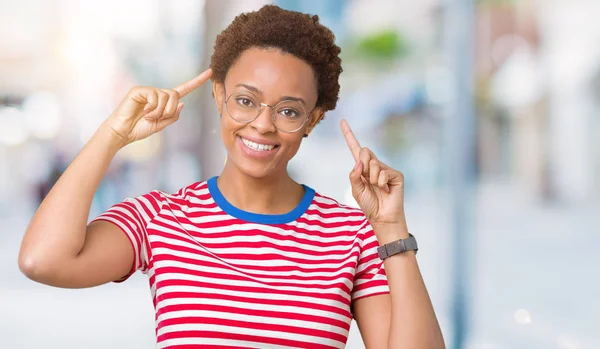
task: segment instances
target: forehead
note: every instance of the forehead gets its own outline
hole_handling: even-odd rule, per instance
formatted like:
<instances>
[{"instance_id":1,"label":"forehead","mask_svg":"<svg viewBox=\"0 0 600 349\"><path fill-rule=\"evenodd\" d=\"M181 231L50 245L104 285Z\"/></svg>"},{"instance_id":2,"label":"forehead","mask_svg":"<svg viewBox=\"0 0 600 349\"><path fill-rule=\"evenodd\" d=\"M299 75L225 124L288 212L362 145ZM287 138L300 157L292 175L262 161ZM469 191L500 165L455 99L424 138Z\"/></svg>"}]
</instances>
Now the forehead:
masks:
<instances>
[{"instance_id":1,"label":"forehead","mask_svg":"<svg viewBox=\"0 0 600 349\"><path fill-rule=\"evenodd\" d=\"M270 49L252 48L245 51L228 71L225 81L226 88L231 89L238 84L244 84L254 86L263 92L265 98L277 98L282 95L295 96L301 97L316 102L317 96L317 84L312 67L304 61L290 54L284 53L276 49Z\"/></svg>"}]
</instances>

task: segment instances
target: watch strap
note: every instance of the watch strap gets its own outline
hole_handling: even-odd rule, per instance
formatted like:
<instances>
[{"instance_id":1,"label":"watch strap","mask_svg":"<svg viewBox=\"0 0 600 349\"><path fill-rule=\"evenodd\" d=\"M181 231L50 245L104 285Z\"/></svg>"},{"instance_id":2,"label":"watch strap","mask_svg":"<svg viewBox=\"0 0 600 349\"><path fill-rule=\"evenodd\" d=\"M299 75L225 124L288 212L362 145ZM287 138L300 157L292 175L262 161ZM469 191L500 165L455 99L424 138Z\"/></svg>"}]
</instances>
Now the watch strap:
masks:
<instances>
[{"instance_id":1,"label":"watch strap","mask_svg":"<svg viewBox=\"0 0 600 349\"><path fill-rule=\"evenodd\" d=\"M378 247L378 253L381 260L383 260L393 255L413 250L416 252L418 251L418 247L416 239L413 235L409 233L409 237L405 239L400 239L386 244Z\"/></svg>"}]
</instances>

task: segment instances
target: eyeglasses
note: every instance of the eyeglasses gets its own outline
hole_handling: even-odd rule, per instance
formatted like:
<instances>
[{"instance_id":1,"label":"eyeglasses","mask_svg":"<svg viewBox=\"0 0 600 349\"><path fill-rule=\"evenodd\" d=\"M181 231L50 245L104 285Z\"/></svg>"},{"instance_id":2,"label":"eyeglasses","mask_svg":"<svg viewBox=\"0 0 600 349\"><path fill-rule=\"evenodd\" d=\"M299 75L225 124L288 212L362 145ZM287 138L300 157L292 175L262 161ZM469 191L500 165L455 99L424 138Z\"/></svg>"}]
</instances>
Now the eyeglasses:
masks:
<instances>
[{"instance_id":1,"label":"eyeglasses","mask_svg":"<svg viewBox=\"0 0 600 349\"><path fill-rule=\"evenodd\" d=\"M296 132L302 128L309 118L310 113L308 113L301 102L294 100L284 100L273 106L260 102L256 97L249 93L240 93L232 93L226 100L226 109L230 117L237 122L247 124L255 120L263 112L263 107L267 107L271 108L272 121L275 127L281 132L290 133Z\"/></svg>"}]
</instances>

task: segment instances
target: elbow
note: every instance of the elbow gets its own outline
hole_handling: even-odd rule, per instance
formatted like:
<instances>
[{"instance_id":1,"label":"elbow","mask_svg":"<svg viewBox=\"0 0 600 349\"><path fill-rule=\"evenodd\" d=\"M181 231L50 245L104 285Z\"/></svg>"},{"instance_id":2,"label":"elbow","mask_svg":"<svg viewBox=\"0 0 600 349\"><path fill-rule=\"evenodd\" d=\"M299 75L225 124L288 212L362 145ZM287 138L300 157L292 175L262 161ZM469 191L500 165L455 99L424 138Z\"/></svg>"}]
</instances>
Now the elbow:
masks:
<instances>
[{"instance_id":1,"label":"elbow","mask_svg":"<svg viewBox=\"0 0 600 349\"><path fill-rule=\"evenodd\" d=\"M51 269L49 263L42 258L33 254L21 252L18 258L18 266L21 273L31 280L41 283L46 283L51 277L50 273Z\"/></svg>"},{"instance_id":2,"label":"elbow","mask_svg":"<svg viewBox=\"0 0 600 349\"><path fill-rule=\"evenodd\" d=\"M32 255L21 252L18 258L18 265L20 272L30 279L34 281L38 281L40 279L40 275L43 274L39 261Z\"/></svg>"}]
</instances>

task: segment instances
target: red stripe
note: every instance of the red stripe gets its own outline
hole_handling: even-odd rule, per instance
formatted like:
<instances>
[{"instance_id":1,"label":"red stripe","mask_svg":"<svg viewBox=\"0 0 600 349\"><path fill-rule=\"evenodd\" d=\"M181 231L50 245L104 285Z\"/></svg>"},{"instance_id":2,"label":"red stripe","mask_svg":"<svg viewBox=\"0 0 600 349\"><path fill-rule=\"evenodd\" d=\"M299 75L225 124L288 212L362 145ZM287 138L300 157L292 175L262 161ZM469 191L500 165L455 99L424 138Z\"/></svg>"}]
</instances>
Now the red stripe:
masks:
<instances>
[{"instance_id":1,"label":"red stripe","mask_svg":"<svg viewBox=\"0 0 600 349\"><path fill-rule=\"evenodd\" d=\"M227 285L212 283L208 281L172 280L162 280L157 282L156 286L157 288L169 286L183 286L196 287L211 288L249 293L255 293L264 297L264 295L273 294L288 296L296 296L308 298L327 299L340 302L340 303L349 305L349 301L348 299L337 294L332 294L312 292L308 288L307 291L282 290L278 290L266 287L252 286Z\"/></svg>"},{"instance_id":2,"label":"red stripe","mask_svg":"<svg viewBox=\"0 0 600 349\"><path fill-rule=\"evenodd\" d=\"M236 307L213 304L179 304L177 305L171 305L163 307L160 310L161 314L166 314L172 312L193 310L202 311L207 311L220 312L234 314L239 314L251 316L278 319L298 320L323 324L339 327L344 330L349 330L349 324L345 322L331 318L321 316L298 313L285 312L281 311L263 310Z\"/></svg>"},{"instance_id":3,"label":"red stripe","mask_svg":"<svg viewBox=\"0 0 600 349\"><path fill-rule=\"evenodd\" d=\"M185 246L173 245L163 242L157 241L152 243L152 248L166 248L172 250L196 254L200 254L223 260L227 260L228 263L239 260L254 261L261 260L265 261L270 260L287 261L302 264L313 265L317 266L323 264L345 265L353 254L350 254L347 258L342 258L314 260L300 258L287 256L283 254L271 253L259 253L255 254L231 252L232 253L220 253L217 255L205 252L205 250L201 247L197 249Z\"/></svg>"},{"instance_id":4,"label":"red stripe","mask_svg":"<svg viewBox=\"0 0 600 349\"><path fill-rule=\"evenodd\" d=\"M341 278L349 280L353 280L354 276L352 273L340 271L343 268L329 268L333 270L326 275L311 275L317 273L324 273L322 270L318 269L305 272L310 275L281 275L266 274L265 271L269 272L273 271L271 267L264 267L257 270L261 273L252 273L246 270L240 271L239 268L235 268L227 264L219 263L196 259L187 258L169 254L161 254L163 253L155 255L154 262L167 261L175 261L187 265L193 265L199 267L209 267L233 271L233 272L242 274L251 278L262 278L267 277L283 279L289 279L303 281L336 281L341 282ZM186 270L190 270L189 268L185 268ZM351 262L347 264L352 264Z\"/></svg>"},{"instance_id":5,"label":"red stripe","mask_svg":"<svg viewBox=\"0 0 600 349\"><path fill-rule=\"evenodd\" d=\"M358 241L332 243L327 246L323 246L320 244L300 244L298 243L294 246L290 246L277 244L270 241L229 241L225 243L221 242L210 242L214 239L208 238L200 242L202 246L209 249L214 248L270 248L285 252L292 252L317 256L344 255L349 255L353 249L358 249ZM152 234L170 239L189 243L190 239L183 236L164 231L154 230ZM337 247L337 249L322 250L323 247ZM254 236L255 234L246 234L243 236ZM185 234L182 230L178 232ZM276 240L275 233L273 239ZM285 239L277 239L281 241ZM260 234L264 236L265 234Z\"/></svg>"},{"instance_id":6,"label":"red stripe","mask_svg":"<svg viewBox=\"0 0 600 349\"><path fill-rule=\"evenodd\" d=\"M198 330L200 331L179 331L166 333L156 337L159 343L167 339L188 338L207 338L228 339L252 342L266 344L271 344L308 349L332 349L336 347L313 343L288 339L276 338L242 334L231 332L204 331Z\"/></svg>"},{"instance_id":7,"label":"red stripe","mask_svg":"<svg viewBox=\"0 0 600 349\"><path fill-rule=\"evenodd\" d=\"M225 345L203 344L186 344L182 345L177 345L165 347L165 349L193 349L202 348L221 349L248 349L248 347L231 346Z\"/></svg>"},{"instance_id":8,"label":"red stripe","mask_svg":"<svg viewBox=\"0 0 600 349\"><path fill-rule=\"evenodd\" d=\"M195 259L191 259L174 255L169 253L161 253L154 256L155 261L170 260L183 261L188 260L199 266L214 266L224 268L231 265L231 270L243 269L245 274L263 276L265 271L282 272L300 272L309 274L317 272L322 273L329 273L338 272L344 268L356 268L356 262L351 260L352 258L347 262L338 266L325 268L323 267L310 269L297 265L267 266L262 266L254 264L233 264L229 262L218 263ZM202 251L197 251L196 253L214 258L220 260L209 254ZM253 271L259 272L258 274L248 272Z\"/></svg>"},{"instance_id":9,"label":"red stripe","mask_svg":"<svg viewBox=\"0 0 600 349\"><path fill-rule=\"evenodd\" d=\"M268 283L268 286L275 287L310 287L311 289L332 290L340 289L349 294L351 290L343 283L341 281L335 284L324 285L320 284L312 284L308 285L300 281L296 283L290 282L277 282L269 280L269 281L262 280L258 281L246 276L240 275L222 273L188 269L189 268L171 267L156 267L156 274L163 274L174 273L198 276L198 277L210 279L234 281L243 281L251 283L262 284ZM237 285L241 288L247 286L241 286Z\"/></svg>"},{"instance_id":10,"label":"red stripe","mask_svg":"<svg viewBox=\"0 0 600 349\"><path fill-rule=\"evenodd\" d=\"M222 294L198 292L169 292L161 294L157 298L158 302L176 298L185 298L225 300L249 303L270 305L277 306L286 306L313 309L326 312L335 313L346 317L351 318L349 311L336 307L310 302L301 301L290 299L279 300L266 298L262 295L256 295L261 298L254 298ZM351 324L347 324L348 328Z\"/></svg>"}]
</instances>

